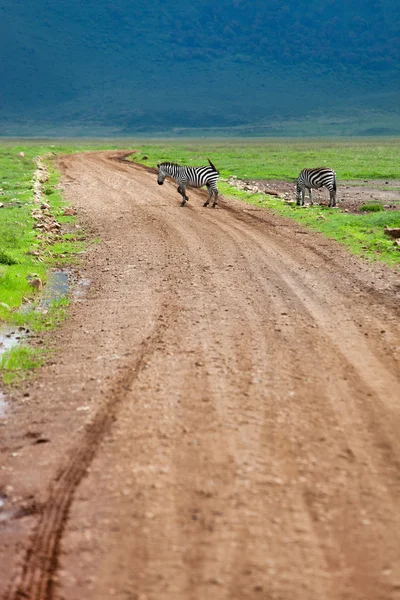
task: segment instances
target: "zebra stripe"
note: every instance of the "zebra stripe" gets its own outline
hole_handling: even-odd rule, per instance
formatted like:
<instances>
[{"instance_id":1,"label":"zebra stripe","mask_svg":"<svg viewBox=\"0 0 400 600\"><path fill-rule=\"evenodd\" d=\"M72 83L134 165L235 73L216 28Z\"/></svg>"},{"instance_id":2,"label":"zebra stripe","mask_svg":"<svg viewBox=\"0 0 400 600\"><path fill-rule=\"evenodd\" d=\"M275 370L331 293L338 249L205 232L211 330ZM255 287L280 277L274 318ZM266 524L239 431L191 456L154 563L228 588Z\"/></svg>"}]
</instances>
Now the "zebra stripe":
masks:
<instances>
[{"instance_id":1,"label":"zebra stripe","mask_svg":"<svg viewBox=\"0 0 400 600\"><path fill-rule=\"evenodd\" d=\"M313 205L311 188L316 189L323 187L325 187L329 190L330 196L329 207L336 206L336 172L329 168L321 167L322 168L303 169L299 174L296 185L296 201L297 205L304 205L305 188L309 189L309 194L310 204Z\"/></svg>"},{"instance_id":2,"label":"zebra stripe","mask_svg":"<svg viewBox=\"0 0 400 600\"><path fill-rule=\"evenodd\" d=\"M216 206L218 198L218 192L217 183L219 176L219 172L208 158L209 166L200 166L196 167L190 166L181 166L175 163L165 162L157 165L158 169L158 178L157 180L159 185L163 184L166 176L172 177L178 184L177 190L182 196L181 206L184 206L189 199L186 193L186 187L189 186L198 188L206 186L208 190L208 198L203 206L208 206L212 196L214 193L214 200L212 207Z\"/></svg>"}]
</instances>

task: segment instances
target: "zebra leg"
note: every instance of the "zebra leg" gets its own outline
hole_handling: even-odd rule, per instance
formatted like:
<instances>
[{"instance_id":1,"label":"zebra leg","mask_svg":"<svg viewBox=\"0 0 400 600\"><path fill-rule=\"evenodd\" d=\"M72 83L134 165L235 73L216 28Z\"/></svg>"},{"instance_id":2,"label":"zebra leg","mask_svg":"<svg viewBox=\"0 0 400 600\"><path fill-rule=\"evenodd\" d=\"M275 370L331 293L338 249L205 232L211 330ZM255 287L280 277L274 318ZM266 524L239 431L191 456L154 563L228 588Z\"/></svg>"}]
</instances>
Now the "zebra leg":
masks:
<instances>
[{"instance_id":1,"label":"zebra leg","mask_svg":"<svg viewBox=\"0 0 400 600\"><path fill-rule=\"evenodd\" d=\"M182 207L186 205L185 204L189 199L187 195L186 197L186 185L184 184L179 186L178 190L182 196L182 200L181 205Z\"/></svg>"},{"instance_id":2,"label":"zebra leg","mask_svg":"<svg viewBox=\"0 0 400 600\"><path fill-rule=\"evenodd\" d=\"M336 207L336 194L335 190L330 190L330 198L329 207Z\"/></svg>"},{"instance_id":3,"label":"zebra leg","mask_svg":"<svg viewBox=\"0 0 400 600\"><path fill-rule=\"evenodd\" d=\"M207 201L203 204L203 207L207 207L208 206L212 195L212 190L211 192L210 185L208 184L205 186L207 187L208 195Z\"/></svg>"},{"instance_id":4,"label":"zebra leg","mask_svg":"<svg viewBox=\"0 0 400 600\"><path fill-rule=\"evenodd\" d=\"M309 197L311 207L313 205L312 192L311 188L309 188Z\"/></svg>"},{"instance_id":5,"label":"zebra leg","mask_svg":"<svg viewBox=\"0 0 400 600\"><path fill-rule=\"evenodd\" d=\"M218 198L218 191L215 187L214 194L214 201L212 205L213 208L215 208L217 204Z\"/></svg>"}]
</instances>

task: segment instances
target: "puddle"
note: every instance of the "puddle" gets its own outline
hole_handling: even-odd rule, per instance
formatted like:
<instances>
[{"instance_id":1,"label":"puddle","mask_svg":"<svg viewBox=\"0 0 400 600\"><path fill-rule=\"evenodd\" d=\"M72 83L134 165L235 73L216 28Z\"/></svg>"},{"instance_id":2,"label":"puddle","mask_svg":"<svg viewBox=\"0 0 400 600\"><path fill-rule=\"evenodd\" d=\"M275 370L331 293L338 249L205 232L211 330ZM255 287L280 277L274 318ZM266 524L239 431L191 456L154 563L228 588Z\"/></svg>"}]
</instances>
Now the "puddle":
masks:
<instances>
[{"instance_id":1,"label":"puddle","mask_svg":"<svg viewBox=\"0 0 400 600\"><path fill-rule=\"evenodd\" d=\"M0 327L0 358L8 350L17 345L22 338L28 333L28 330L23 327L18 327L17 329L8 326Z\"/></svg>"},{"instance_id":2,"label":"puddle","mask_svg":"<svg viewBox=\"0 0 400 600\"><path fill-rule=\"evenodd\" d=\"M77 283L73 291L73 294L74 298L79 299L86 296L88 292L89 288L91 284L91 280L89 279L81 278Z\"/></svg>"},{"instance_id":3,"label":"puddle","mask_svg":"<svg viewBox=\"0 0 400 600\"><path fill-rule=\"evenodd\" d=\"M0 418L4 418L7 410L7 404L5 395L0 391ZM0 498L0 509L1 507L1 496Z\"/></svg>"},{"instance_id":4,"label":"puddle","mask_svg":"<svg viewBox=\"0 0 400 600\"><path fill-rule=\"evenodd\" d=\"M91 284L91 280L83 278L79 279L72 271L64 270L58 270L50 273L40 301L35 310L47 312L47 309L52 302L67 297L72 283L74 284L73 291L73 297L77 302L85 297ZM5 352L18 345L22 339L26 337L29 333L29 329L22 326L13 326L5 325L0 327L0 360ZM8 405L5 394L0 391L0 418L4 418ZM31 310L32 306L30 303L20 308L21 312Z\"/></svg>"},{"instance_id":5,"label":"puddle","mask_svg":"<svg viewBox=\"0 0 400 600\"><path fill-rule=\"evenodd\" d=\"M70 284L69 279L71 274L67 271L59 270L50 272L46 286L44 287L43 296L40 302L40 306L47 307L54 301L60 300L68 295Z\"/></svg>"},{"instance_id":6,"label":"puddle","mask_svg":"<svg viewBox=\"0 0 400 600\"><path fill-rule=\"evenodd\" d=\"M57 270L59 271L54 271L49 274L48 280L43 292L43 296L39 306L47 308L51 302L67 297L71 287L72 287L72 295L74 299L80 299L86 295L91 284L91 280L84 278L79 278L73 271L65 270Z\"/></svg>"},{"instance_id":7,"label":"puddle","mask_svg":"<svg viewBox=\"0 0 400 600\"><path fill-rule=\"evenodd\" d=\"M83 228L82 227L73 223L62 223L60 231L62 234L66 234L75 233L81 230Z\"/></svg>"},{"instance_id":8,"label":"puddle","mask_svg":"<svg viewBox=\"0 0 400 600\"><path fill-rule=\"evenodd\" d=\"M13 328L9 326L4 326L0 328L0 359L5 352L14 347L19 343L21 339L25 337L29 331L29 330L23 327ZM8 405L5 394L0 390L0 419L5 417Z\"/></svg>"}]
</instances>

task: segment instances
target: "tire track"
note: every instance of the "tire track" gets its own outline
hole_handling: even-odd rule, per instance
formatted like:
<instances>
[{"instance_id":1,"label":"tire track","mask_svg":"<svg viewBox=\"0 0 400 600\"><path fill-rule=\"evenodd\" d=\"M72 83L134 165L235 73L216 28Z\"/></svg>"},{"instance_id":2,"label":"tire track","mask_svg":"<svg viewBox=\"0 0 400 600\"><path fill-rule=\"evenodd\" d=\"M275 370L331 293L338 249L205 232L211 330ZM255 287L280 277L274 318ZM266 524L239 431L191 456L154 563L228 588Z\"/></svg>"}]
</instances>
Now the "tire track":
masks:
<instances>
[{"instance_id":1,"label":"tire track","mask_svg":"<svg viewBox=\"0 0 400 600\"><path fill-rule=\"evenodd\" d=\"M115 383L113 387L118 388L110 399L97 413L91 423L87 425L85 435L70 452L71 456L57 474L50 489L47 501L43 507L31 537L30 543L22 563L11 579L12 583L3 600L53 600L55 585L55 577L58 567L58 558L61 540L76 489L86 474L87 470L94 458L105 434L109 431L116 417L121 404L130 388L154 350L161 342L167 327L164 314L162 320L155 329L154 333L144 340L134 366Z\"/></svg>"}]
</instances>

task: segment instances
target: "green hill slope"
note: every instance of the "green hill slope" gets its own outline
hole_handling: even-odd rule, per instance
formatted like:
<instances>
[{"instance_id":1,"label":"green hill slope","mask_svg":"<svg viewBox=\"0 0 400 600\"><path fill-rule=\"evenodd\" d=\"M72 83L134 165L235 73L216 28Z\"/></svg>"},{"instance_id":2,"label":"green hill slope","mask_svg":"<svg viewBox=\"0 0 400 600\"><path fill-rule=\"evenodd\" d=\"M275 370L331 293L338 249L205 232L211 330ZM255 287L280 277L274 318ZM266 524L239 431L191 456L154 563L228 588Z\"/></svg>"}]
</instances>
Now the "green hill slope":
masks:
<instances>
[{"instance_id":1,"label":"green hill slope","mask_svg":"<svg viewBox=\"0 0 400 600\"><path fill-rule=\"evenodd\" d=\"M49 0L3 0L0 17L6 25L0 43L2 81L0 122L2 133L101 133L116 134L181 132L257 134L290 133L302 128L311 134L321 134L320 130L345 134L364 133L375 130L385 133L399 133L399 24L394 0L337 0L288 1L285 5L275 0L222 0L218 3L202 0L191 6L154 0L149 4L102 0L90 4L75 0L60 0L56 3Z\"/></svg>"}]
</instances>

